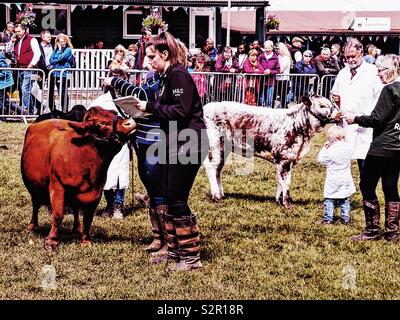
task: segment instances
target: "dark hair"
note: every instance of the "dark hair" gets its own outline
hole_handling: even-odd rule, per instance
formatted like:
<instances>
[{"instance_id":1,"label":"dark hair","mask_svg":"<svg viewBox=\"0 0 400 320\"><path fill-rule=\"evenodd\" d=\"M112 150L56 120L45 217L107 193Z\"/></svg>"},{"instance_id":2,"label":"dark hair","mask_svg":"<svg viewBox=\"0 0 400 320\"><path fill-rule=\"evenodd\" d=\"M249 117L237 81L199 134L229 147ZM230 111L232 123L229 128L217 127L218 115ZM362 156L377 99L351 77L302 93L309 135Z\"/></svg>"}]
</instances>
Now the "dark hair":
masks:
<instances>
[{"instance_id":1,"label":"dark hair","mask_svg":"<svg viewBox=\"0 0 400 320\"><path fill-rule=\"evenodd\" d=\"M47 33L51 33L50 34L52 33L48 30L42 30L40 34L42 36Z\"/></svg>"},{"instance_id":2,"label":"dark hair","mask_svg":"<svg viewBox=\"0 0 400 320\"><path fill-rule=\"evenodd\" d=\"M26 30L27 29L24 25L20 24L16 24L15 27L15 28L20 27L21 29Z\"/></svg>"},{"instance_id":3,"label":"dark hair","mask_svg":"<svg viewBox=\"0 0 400 320\"><path fill-rule=\"evenodd\" d=\"M156 50L160 52L167 51L168 53L168 60L172 63L170 64L174 65L178 64L178 58L181 50L175 38L168 32L164 31L158 35L153 38L152 41Z\"/></svg>"}]
</instances>

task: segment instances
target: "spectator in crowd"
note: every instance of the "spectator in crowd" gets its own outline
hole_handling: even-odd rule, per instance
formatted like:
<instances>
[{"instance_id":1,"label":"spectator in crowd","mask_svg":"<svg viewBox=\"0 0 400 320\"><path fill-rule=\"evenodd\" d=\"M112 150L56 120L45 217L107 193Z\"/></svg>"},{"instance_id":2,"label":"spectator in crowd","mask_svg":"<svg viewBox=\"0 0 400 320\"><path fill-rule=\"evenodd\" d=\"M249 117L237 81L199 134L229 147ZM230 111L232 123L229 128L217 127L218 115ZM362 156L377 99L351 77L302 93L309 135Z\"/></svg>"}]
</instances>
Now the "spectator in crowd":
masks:
<instances>
[{"instance_id":1,"label":"spectator in crowd","mask_svg":"<svg viewBox=\"0 0 400 320\"><path fill-rule=\"evenodd\" d=\"M341 222L344 224L350 224L350 196L356 191L351 172L351 157L352 147L345 140L345 129L339 126L334 125L329 128L327 132L328 142L327 140L318 155L318 161L322 164L327 167L326 177L324 187L324 217L321 223L324 224L334 224L334 211L337 204L340 208L341 214Z\"/></svg>"},{"instance_id":2,"label":"spectator in crowd","mask_svg":"<svg viewBox=\"0 0 400 320\"><path fill-rule=\"evenodd\" d=\"M218 56L217 61L215 65L215 71L225 73L239 73L239 64L237 60L233 55L232 48L226 46L222 54ZM235 84L235 77L226 75L217 75L217 88L219 85L219 89L217 89L217 93L219 90L222 97L220 98L224 99L228 99L228 100L232 98L234 94Z\"/></svg>"},{"instance_id":3,"label":"spectator in crowd","mask_svg":"<svg viewBox=\"0 0 400 320\"><path fill-rule=\"evenodd\" d=\"M279 60L280 70L280 74L276 76L276 89L274 95L274 101L279 100L279 108L287 108L287 97L290 90L290 76L289 76L292 63L293 63L291 58L290 53L286 45L281 42L276 43L274 48Z\"/></svg>"},{"instance_id":4,"label":"spectator in crowd","mask_svg":"<svg viewBox=\"0 0 400 320\"><path fill-rule=\"evenodd\" d=\"M277 55L273 50L275 44L270 40L264 41L264 52L259 55L257 59L264 71L265 78L261 84L260 90L259 101L259 105L262 106L273 107L274 90L276 83L275 76L280 72L280 68L279 59Z\"/></svg>"},{"instance_id":5,"label":"spectator in crowd","mask_svg":"<svg viewBox=\"0 0 400 320\"><path fill-rule=\"evenodd\" d=\"M244 70L243 69L244 62L247 58L248 54L248 52L246 49L246 43L242 42L243 43L240 43L235 54L236 59L238 60L239 66L240 71Z\"/></svg>"},{"instance_id":6,"label":"spectator in crowd","mask_svg":"<svg viewBox=\"0 0 400 320\"><path fill-rule=\"evenodd\" d=\"M126 72L129 68L126 59L127 50L120 44L114 48L114 54L113 58L110 62L109 66L110 72L109 76L118 76L125 80L127 79L127 75Z\"/></svg>"},{"instance_id":7,"label":"spectator in crowd","mask_svg":"<svg viewBox=\"0 0 400 320\"><path fill-rule=\"evenodd\" d=\"M95 45L95 49L103 49L104 47L104 42L101 40L97 40L99 41L96 41Z\"/></svg>"},{"instance_id":8,"label":"spectator in crowd","mask_svg":"<svg viewBox=\"0 0 400 320\"><path fill-rule=\"evenodd\" d=\"M146 55L145 48L147 43L151 40L152 36L151 30L147 29L148 28L143 28L142 31L142 36L139 40L137 44L138 50L136 57L135 65L134 69L142 70L143 68L144 59Z\"/></svg>"},{"instance_id":9,"label":"spectator in crowd","mask_svg":"<svg viewBox=\"0 0 400 320\"><path fill-rule=\"evenodd\" d=\"M50 64L52 65L52 69L65 69L74 67L74 63L75 59L72 51L73 47L70 38L66 35L61 33L56 36L55 42L55 47L53 52L50 58ZM68 77L68 72L56 71L52 73L50 78L49 91L48 95L49 99L48 103L51 111L55 109L54 91L54 87L57 86L63 112L68 112L68 86L69 82Z\"/></svg>"},{"instance_id":10,"label":"spectator in crowd","mask_svg":"<svg viewBox=\"0 0 400 320\"><path fill-rule=\"evenodd\" d=\"M207 80L207 76L204 74L192 74L195 83L200 97L203 98L207 92L208 85ZM204 67L206 58L204 54L199 54L195 57L195 61L194 72L204 72Z\"/></svg>"},{"instance_id":11,"label":"spectator in crowd","mask_svg":"<svg viewBox=\"0 0 400 320\"><path fill-rule=\"evenodd\" d=\"M337 75L340 70L340 68L337 59L332 57L330 48L324 47L321 49L321 53L320 55L316 57L315 62L318 75L322 77L322 76L329 75Z\"/></svg>"},{"instance_id":12,"label":"spectator in crowd","mask_svg":"<svg viewBox=\"0 0 400 320\"><path fill-rule=\"evenodd\" d=\"M259 40L254 40L252 44L252 49L256 49L259 53L259 54L263 53L264 50L261 47Z\"/></svg>"},{"instance_id":13,"label":"spectator in crowd","mask_svg":"<svg viewBox=\"0 0 400 320\"><path fill-rule=\"evenodd\" d=\"M162 74L164 79L160 84L156 102L137 102L138 109L152 113L161 121L161 129L168 135L167 147L165 183L167 195L168 213L164 215L167 233L168 257L172 269L187 271L201 268L202 264L200 260L200 235L196 217L192 213L188 203L189 194L198 171L208 151L208 137L203 134L205 126L201 101L193 79L186 69L177 62L180 48L173 36L167 32L163 32L153 39L156 51L152 64L156 71ZM179 136L182 131L189 129L194 137L188 141L176 141L175 135ZM187 156L192 160L187 163ZM165 259L152 262L161 262Z\"/></svg>"},{"instance_id":14,"label":"spectator in crowd","mask_svg":"<svg viewBox=\"0 0 400 320\"><path fill-rule=\"evenodd\" d=\"M54 50L54 49L51 43L52 38L51 35L50 31L46 30L42 30L41 33L41 41L40 45L41 53L44 58L46 66L46 70L48 71L51 69L50 58Z\"/></svg>"},{"instance_id":15,"label":"spectator in crowd","mask_svg":"<svg viewBox=\"0 0 400 320\"><path fill-rule=\"evenodd\" d=\"M351 124L355 123L363 127L373 128L373 139L368 151L361 177L360 186L363 198L366 227L364 232L351 238L356 241L365 240L377 240L381 238L380 229L380 206L378 198L376 194L376 190L379 179L382 179L382 185L385 201L385 229L384 236L385 240L390 241L399 242L400 238L399 233L399 219L400 201L398 189L398 183L400 167L400 141L399 137L400 119L400 58L396 55L387 55L377 60L378 73L381 80L385 85L383 88L377 103L370 115L361 112L344 114L348 123Z\"/></svg>"},{"instance_id":16,"label":"spectator in crowd","mask_svg":"<svg viewBox=\"0 0 400 320\"><path fill-rule=\"evenodd\" d=\"M138 51L138 46L135 44L130 44L128 47L128 51L126 57L127 63L130 69L134 69L135 65L135 62Z\"/></svg>"},{"instance_id":17,"label":"spectator in crowd","mask_svg":"<svg viewBox=\"0 0 400 320\"><path fill-rule=\"evenodd\" d=\"M363 59L363 45L356 39L351 38L344 46L344 55L346 59L347 66L339 72L331 91L332 100L338 104L343 113L349 113L369 115L373 109L380 94L382 88L382 84L377 75L377 71L375 65L368 64ZM349 142L353 150L352 155L352 159L357 159L360 176L361 176L363 166L365 158L372 140L372 129L360 127L357 123L348 126L346 133L346 141Z\"/></svg>"},{"instance_id":18,"label":"spectator in crowd","mask_svg":"<svg viewBox=\"0 0 400 320\"><path fill-rule=\"evenodd\" d=\"M377 48L376 46L371 44L371 45L368 46L367 53L363 58L366 62L371 64L375 64L376 59L377 55Z\"/></svg>"},{"instance_id":19,"label":"spectator in crowd","mask_svg":"<svg viewBox=\"0 0 400 320\"><path fill-rule=\"evenodd\" d=\"M8 62L7 64L5 53L6 47L4 43L0 45L0 115L16 113L21 110L15 103L10 101L9 96L11 93L14 82L13 78L12 71L8 70L2 70L9 67Z\"/></svg>"},{"instance_id":20,"label":"spectator in crowd","mask_svg":"<svg viewBox=\"0 0 400 320\"><path fill-rule=\"evenodd\" d=\"M0 34L0 43L4 43L5 44L10 42L12 37L13 36L15 32L14 31L15 27L13 22L7 22L6 27Z\"/></svg>"},{"instance_id":21,"label":"spectator in crowd","mask_svg":"<svg viewBox=\"0 0 400 320\"><path fill-rule=\"evenodd\" d=\"M292 42L292 47L290 51L291 58L294 64L301 61L302 59L302 46L304 41L302 38L298 37L293 37Z\"/></svg>"},{"instance_id":22,"label":"spectator in crowd","mask_svg":"<svg viewBox=\"0 0 400 320\"><path fill-rule=\"evenodd\" d=\"M202 49L202 53L208 57L205 61L204 70L206 72L211 72L215 71L215 64L217 60L218 55L218 51L214 46L214 40L210 38L208 38L205 43Z\"/></svg>"},{"instance_id":23,"label":"spectator in crowd","mask_svg":"<svg viewBox=\"0 0 400 320\"><path fill-rule=\"evenodd\" d=\"M299 74L312 75L318 74L315 65L312 61L313 55L311 50L305 50L302 56L303 56L302 61L295 63L295 73ZM295 91L296 89L295 95L296 97L307 96L309 92L312 88L314 92L318 91L315 85L316 77L300 77L295 83Z\"/></svg>"},{"instance_id":24,"label":"spectator in crowd","mask_svg":"<svg viewBox=\"0 0 400 320\"><path fill-rule=\"evenodd\" d=\"M335 43L331 45L331 56L337 60L338 64L340 69L343 69L345 66L345 60L343 55L341 52L341 48L340 44Z\"/></svg>"},{"instance_id":25,"label":"spectator in crowd","mask_svg":"<svg viewBox=\"0 0 400 320\"><path fill-rule=\"evenodd\" d=\"M249 105L256 105L258 101L259 92L260 84L260 76L246 76L245 81L245 93L244 102ZM251 74L264 74L264 69L259 60L258 62L259 51L255 49L251 49L248 54L248 58L244 61L243 72Z\"/></svg>"},{"instance_id":26,"label":"spectator in crowd","mask_svg":"<svg viewBox=\"0 0 400 320\"><path fill-rule=\"evenodd\" d=\"M38 41L29 34L24 26L18 24L15 28L16 39L15 40L14 51L16 59L16 65L18 68L29 69L35 68L40 58L41 54ZM28 70L23 71L19 71L19 78L20 92L22 99L22 106L25 113L34 114L34 100L31 95L31 91L33 82L32 76L32 72Z\"/></svg>"}]
</instances>

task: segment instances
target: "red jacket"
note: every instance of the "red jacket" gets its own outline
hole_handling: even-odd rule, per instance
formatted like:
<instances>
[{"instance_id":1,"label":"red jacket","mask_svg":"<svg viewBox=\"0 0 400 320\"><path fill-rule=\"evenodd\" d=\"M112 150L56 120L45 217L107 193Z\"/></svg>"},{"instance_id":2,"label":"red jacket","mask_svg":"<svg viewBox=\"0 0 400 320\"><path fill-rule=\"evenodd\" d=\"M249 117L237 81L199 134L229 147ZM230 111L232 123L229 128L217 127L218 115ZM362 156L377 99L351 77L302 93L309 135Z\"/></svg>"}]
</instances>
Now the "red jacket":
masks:
<instances>
[{"instance_id":1,"label":"red jacket","mask_svg":"<svg viewBox=\"0 0 400 320\"><path fill-rule=\"evenodd\" d=\"M17 53L19 53L19 49L20 41L15 42L14 50L16 58L17 63L17 67L25 68L29 65L33 58L34 54L31 45L32 35L31 37L28 33L22 40L21 50L20 51L20 55Z\"/></svg>"}]
</instances>

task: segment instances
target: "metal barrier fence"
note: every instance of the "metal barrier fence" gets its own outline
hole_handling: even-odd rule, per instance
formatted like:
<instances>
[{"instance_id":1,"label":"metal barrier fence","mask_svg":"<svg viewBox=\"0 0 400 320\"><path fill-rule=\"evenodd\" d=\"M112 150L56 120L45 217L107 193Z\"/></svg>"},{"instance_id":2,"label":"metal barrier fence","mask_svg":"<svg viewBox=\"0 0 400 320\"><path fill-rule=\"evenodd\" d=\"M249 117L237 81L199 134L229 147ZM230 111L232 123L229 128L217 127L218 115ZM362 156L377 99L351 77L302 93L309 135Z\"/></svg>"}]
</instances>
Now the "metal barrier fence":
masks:
<instances>
[{"instance_id":1,"label":"metal barrier fence","mask_svg":"<svg viewBox=\"0 0 400 320\"><path fill-rule=\"evenodd\" d=\"M298 103L301 97L311 91L328 96L333 82L332 77L325 76L321 79L316 75L297 74L270 76L255 74L223 73L215 73L193 72L192 75L203 103L218 101L235 101L252 105L268 106L275 108L286 107L292 103ZM52 105L56 108L65 112L71 109L75 104L81 104L86 107L95 99L105 91L99 78L109 76L109 69L69 69L51 70L46 80L44 73L38 69L25 69L7 68L0 71L8 71L13 73L15 78L19 79L20 74L27 71L39 74L38 80L31 80L30 99L33 100L33 87L41 89L36 91L36 99L41 103L36 105L36 109L29 108L26 112L22 99L15 95L15 89L20 87L18 83L11 87L0 89L0 117L9 117L34 116L40 113L49 111L48 106ZM138 70L129 70L127 74L128 81L133 84L140 85L145 81L145 72Z\"/></svg>"},{"instance_id":2,"label":"metal barrier fence","mask_svg":"<svg viewBox=\"0 0 400 320\"><path fill-rule=\"evenodd\" d=\"M330 97L330 93L336 79L337 75L326 75L321 78L321 84L319 92L319 95L323 96L329 99Z\"/></svg>"},{"instance_id":3,"label":"metal barrier fence","mask_svg":"<svg viewBox=\"0 0 400 320\"><path fill-rule=\"evenodd\" d=\"M10 118L33 117L43 112L43 86L46 81L45 73L41 69L15 68L0 68L0 119L5 117Z\"/></svg>"}]
</instances>

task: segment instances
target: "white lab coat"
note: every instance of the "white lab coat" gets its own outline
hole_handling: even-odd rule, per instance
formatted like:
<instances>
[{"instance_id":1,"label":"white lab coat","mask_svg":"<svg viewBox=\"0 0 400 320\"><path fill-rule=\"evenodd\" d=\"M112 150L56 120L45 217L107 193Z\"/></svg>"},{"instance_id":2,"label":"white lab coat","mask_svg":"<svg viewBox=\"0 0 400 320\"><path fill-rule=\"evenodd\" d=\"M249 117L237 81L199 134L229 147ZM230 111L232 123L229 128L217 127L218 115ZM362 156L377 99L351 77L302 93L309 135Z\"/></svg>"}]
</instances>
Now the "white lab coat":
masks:
<instances>
[{"instance_id":1,"label":"white lab coat","mask_svg":"<svg viewBox=\"0 0 400 320\"><path fill-rule=\"evenodd\" d=\"M124 144L121 150L113 159L108 169L107 174L107 179L103 190L116 189L119 180L119 189L124 189L128 188L129 184L129 166L130 162L129 149L127 145L128 144ZM113 101L113 99L110 93L106 93L93 100L89 107L96 106L100 106L105 109L110 110L118 111Z\"/></svg>"},{"instance_id":2,"label":"white lab coat","mask_svg":"<svg viewBox=\"0 0 400 320\"><path fill-rule=\"evenodd\" d=\"M327 148L323 147L318 155L318 161L327 167L326 177L324 187L324 198L337 199L343 199L348 197L356 191L356 190L351 173L351 155L352 147L346 141L337 141Z\"/></svg>"},{"instance_id":3,"label":"white lab coat","mask_svg":"<svg viewBox=\"0 0 400 320\"><path fill-rule=\"evenodd\" d=\"M349 113L360 115L370 115L376 104L383 86L377 74L377 69L375 65L364 62L358 68L356 74L352 80L349 66L347 66L339 72L333 86L332 91L340 95L341 101L341 110L344 114ZM372 141L372 128L366 128L353 124L346 127L346 141L353 147L352 155L352 159L365 159L368 150Z\"/></svg>"}]
</instances>

